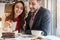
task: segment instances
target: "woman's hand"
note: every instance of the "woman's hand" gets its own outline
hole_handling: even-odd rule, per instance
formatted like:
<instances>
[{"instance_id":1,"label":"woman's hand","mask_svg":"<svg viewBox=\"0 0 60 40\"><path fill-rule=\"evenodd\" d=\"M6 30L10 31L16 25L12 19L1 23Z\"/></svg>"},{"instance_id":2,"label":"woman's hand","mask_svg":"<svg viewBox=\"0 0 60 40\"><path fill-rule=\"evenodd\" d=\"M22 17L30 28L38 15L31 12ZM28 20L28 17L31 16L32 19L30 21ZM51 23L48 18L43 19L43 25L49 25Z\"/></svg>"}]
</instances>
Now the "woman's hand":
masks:
<instances>
[{"instance_id":1,"label":"woman's hand","mask_svg":"<svg viewBox=\"0 0 60 40\"><path fill-rule=\"evenodd\" d=\"M4 29L8 30L7 29L10 25L10 23L11 22L8 21L4 22L3 30L6 30Z\"/></svg>"},{"instance_id":2,"label":"woman's hand","mask_svg":"<svg viewBox=\"0 0 60 40\"><path fill-rule=\"evenodd\" d=\"M7 20L4 24L4 27L7 28L10 24L9 20L8 22Z\"/></svg>"}]
</instances>

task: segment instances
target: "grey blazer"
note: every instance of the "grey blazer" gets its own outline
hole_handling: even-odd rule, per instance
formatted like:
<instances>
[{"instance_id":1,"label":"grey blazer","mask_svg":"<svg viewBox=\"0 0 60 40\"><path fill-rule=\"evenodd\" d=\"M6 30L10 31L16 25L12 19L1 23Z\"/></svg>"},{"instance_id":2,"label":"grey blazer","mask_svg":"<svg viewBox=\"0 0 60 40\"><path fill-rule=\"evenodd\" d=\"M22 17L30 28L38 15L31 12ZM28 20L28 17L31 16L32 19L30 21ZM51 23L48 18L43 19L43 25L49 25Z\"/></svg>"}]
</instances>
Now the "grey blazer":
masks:
<instances>
[{"instance_id":1,"label":"grey blazer","mask_svg":"<svg viewBox=\"0 0 60 40\"><path fill-rule=\"evenodd\" d=\"M30 11L29 13L27 19L26 17L26 22L25 33L27 34L31 34L31 30L40 30L44 32L44 36L48 35L48 34L50 30L50 14L49 10L45 9L46 8L41 7L38 11L34 19L34 22L31 29L30 30L29 23L31 16Z\"/></svg>"}]
</instances>

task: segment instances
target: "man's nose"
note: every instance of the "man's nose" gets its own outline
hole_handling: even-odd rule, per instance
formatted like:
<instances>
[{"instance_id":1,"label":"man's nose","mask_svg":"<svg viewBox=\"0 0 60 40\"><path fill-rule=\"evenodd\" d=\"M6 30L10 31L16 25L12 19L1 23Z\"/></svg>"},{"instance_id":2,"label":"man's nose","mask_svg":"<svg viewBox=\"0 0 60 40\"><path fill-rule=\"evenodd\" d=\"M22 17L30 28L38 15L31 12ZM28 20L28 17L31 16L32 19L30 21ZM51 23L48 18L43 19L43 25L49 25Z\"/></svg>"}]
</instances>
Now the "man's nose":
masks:
<instances>
[{"instance_id":1,"label":"man's nose","mask_svg":"<svg viewBox=\"0 0 60 40\"><path fill-rule=\"evenodd\" d=\"M30 5L30 8L32 8L32 5Z\"/></svg>"}]
</instances>

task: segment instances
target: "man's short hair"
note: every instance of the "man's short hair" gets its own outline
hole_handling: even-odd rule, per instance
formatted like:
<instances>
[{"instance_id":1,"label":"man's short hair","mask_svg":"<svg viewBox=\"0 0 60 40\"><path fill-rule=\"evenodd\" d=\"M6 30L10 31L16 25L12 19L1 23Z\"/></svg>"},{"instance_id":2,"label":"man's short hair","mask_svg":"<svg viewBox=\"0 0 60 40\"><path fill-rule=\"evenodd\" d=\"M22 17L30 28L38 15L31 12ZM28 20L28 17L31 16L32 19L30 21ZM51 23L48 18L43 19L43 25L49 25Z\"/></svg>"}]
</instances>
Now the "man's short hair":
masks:
<instances>
[{"instance_id":1,"label":"man's short hair","mask_svg":"<svg viewBox=\"0 0 60 40\"><path fill-rule=\"evenodd\" d=\"M36 0L39 1L43 1L41 0Z\"/></svg>"},{"instance_id":2,"label":"man's short hair","mask_svg":"<svg viewBox=\"0 0 60 40\"><path fill-rule=\"evenodd\" d=\"M45 0L37 0L37 2L43 2Z\"/></svg>"}]
</instances>

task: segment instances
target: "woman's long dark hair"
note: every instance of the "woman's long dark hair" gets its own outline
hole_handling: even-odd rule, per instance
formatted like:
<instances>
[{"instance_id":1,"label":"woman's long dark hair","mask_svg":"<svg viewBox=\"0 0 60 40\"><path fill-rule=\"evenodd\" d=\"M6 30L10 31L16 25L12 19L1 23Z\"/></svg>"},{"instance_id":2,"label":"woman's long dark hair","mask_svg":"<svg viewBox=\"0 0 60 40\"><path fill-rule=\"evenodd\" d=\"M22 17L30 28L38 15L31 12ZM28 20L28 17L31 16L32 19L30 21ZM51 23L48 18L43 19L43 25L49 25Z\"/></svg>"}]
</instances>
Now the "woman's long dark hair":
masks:
<instances>
[{"instance_id":1,"label":"woman's long dark hair","mask_svg":"<svg viewBox=\"0 0 60 40\"><path fill-rule=\"evenodd\" d=\"M11 16L11 20L13 20L15 12L14 14L14 8L17 3L21 3L23 6L23 11L21 15L18 16L21 18L20 23L19 23L22 30L23 30L23 26L25 22L25 18L24 20L26 14L24 13L26 13L25 10L25 5L23 1L17 1L13 4L12 8L12 12L10 16ZM20 31L20 30L19 29L19 31Z\"/></svg>"}]
</instances>

